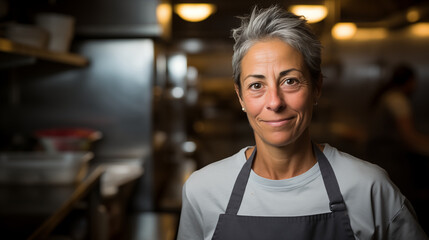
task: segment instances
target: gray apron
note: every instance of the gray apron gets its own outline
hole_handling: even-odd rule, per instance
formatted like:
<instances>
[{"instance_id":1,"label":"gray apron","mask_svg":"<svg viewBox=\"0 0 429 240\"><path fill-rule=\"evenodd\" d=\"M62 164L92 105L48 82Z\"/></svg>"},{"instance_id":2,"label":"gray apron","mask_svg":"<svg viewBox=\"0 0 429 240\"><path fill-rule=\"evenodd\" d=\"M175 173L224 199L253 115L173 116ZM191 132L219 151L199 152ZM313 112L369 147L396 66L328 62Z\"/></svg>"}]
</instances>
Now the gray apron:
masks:
<instances>
[{"instance_id":1,"label":"gray apron","mask_svg":"<svg viewBox=\"0 0 429 240\"><path fill-rule=\"evenodd\" d=\"M251 216L237 215L241 204L256 152L256 147L251 155L242 168L234 185L225 214L220 214L218 222L212 240L266 240L289 239L297 240L302 239L332 240L355 239L350 224L349 216L333 170L325 155L313 143L313 148L318 162L330 203L330 208L331 212L327 213L312 215L291 217L269 216Z\"/></svg>"}]
</instances>

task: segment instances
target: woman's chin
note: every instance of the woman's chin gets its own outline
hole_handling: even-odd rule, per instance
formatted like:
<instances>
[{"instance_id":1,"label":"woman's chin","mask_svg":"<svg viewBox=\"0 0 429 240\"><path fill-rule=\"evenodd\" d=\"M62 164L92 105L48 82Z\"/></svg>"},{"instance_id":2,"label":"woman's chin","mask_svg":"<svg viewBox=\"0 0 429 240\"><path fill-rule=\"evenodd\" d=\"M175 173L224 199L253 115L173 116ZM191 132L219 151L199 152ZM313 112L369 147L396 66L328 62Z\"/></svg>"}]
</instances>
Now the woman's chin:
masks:
<instances>
[{"instance_id":1,"label":"woman's chin","mask_svg":"<svg viewBox=\"0 0 429 240\"><path fill-rule=\"evenodd\" d=\"M305 131L301 133L295 132L294 134L288 133L283 133L273 134L270 136L265 136L261 137L257 136L255 137L262 141L258 141L256 142L261 142L268 145L275 147L283 147L299 142L304 142L301 140L304 140L306 136Z\"/></svg>"},{"instance_id":2,"label":"woman's chin","mask_svg":"<svg viewBox=\"0 0 429 240\"><path fill-rule=\"evenodd\" d=\"M287 146L296 141L296 139L294 138L278 138L274 139L266 139L263 141L264 143L274 147L283 147Z\"/></svg>"}]
</instances>

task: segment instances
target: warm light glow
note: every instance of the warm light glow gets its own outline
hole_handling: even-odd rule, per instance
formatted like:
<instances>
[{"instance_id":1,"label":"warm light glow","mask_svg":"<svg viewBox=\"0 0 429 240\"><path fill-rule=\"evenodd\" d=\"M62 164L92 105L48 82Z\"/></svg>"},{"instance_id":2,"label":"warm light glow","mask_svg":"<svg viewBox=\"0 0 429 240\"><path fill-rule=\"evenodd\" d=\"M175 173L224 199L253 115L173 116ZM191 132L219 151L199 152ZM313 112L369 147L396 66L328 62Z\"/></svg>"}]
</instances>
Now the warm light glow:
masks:
<instances>
[{"instance_id":1,"label":"warm light glow","mask_svg":"<svg viewBox=\"0 0 429 240\"><path fill-rule=\"evenodd\" d=\"M354 36L357 30L356 24L352 23L338 23L336 24L335 24L331 31L332 35L335 39L341 40L350 39Z\"/></svg>"},{"instance_id":2,"label":"warm light glow","mask_svg":"<svg viewBox=\"0 0 429 240\"><path fill-rule=\"evenodd\" d=\"M205 20L207 18L216 11L216 6L212 4L179 4L175 5L174 11L183 19L187 21L193 22L197 22Z\"/></svg>"},{"instance_id":3,"label":"warm light glow","mask_svg":"<svg viewBox=\"0 0 429 240\"><path fill-rule=\"evenodd\" d=\"M171 5L167 3L162 3L158 5L156 10L156 14L158 22L162 24L166 24L170 22L172 9Z\"/></svg>"},{"instance_id":4,"label":"warm light glow","mask_svg":"<svg viewBox=\"0 0 429 240\"><path fill-rule=\"evenodd\" d=\"M415 36L424 37L429 37L429 23L416 23L418 24L414 24L410 27L411 33L415 35Z\"/></svg>"},{"instance_id":5,"label":"warm light glow","mask_svg":"<svg viewBox=\"0 0 429 240\"><path fill-rule=\"evenodd\" d=\"M420 18L420 14L418 10L412 9L408 11L406 17L409 22L417 22Z\"/></svg>"},{"instance_id":6,"label":"warm light glow","mask_svg":"<svg viewBox=\"0 0 429 240\"><path fill-rule=\"evenodd\" d=\"M328 12L326 7L322 5L293 5L288 9L292 12L297 15L301 16L301 15L305 17L307 19L308 23L314 23L318 22L322 20L326 17Z\"/></svg>"},{"instance_id":7,"label":"warm light glow","mask_svg":"<svg viewBox=\"0 0 429 240\"><path fill-rule=\"evenodd\" d=\"M387 38L388 34L388 30L385 28L358 28L354 36L353 37L354 40L379 40Z\"/></svg>"}]
</instances>

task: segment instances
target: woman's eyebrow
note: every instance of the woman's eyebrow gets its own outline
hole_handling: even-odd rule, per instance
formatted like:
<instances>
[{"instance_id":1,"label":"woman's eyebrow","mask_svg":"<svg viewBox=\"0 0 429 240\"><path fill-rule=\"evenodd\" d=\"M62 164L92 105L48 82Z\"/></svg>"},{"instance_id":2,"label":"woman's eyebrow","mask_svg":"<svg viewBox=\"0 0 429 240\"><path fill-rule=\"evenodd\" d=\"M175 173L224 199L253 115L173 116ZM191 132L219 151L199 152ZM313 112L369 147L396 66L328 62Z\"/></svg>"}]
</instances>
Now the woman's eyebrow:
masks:
<instances>
[{"instance_id":1,"label":"woman's eyebrow","mask_svg":"<svg viewBox=\"0 0 429 240\"><path fill-rule=\"evenodd\" d=\"M287 75L291 72L293 71L297 71L301 73L302 73L302 71L298 69L294 68L290 68L292 69L283 70L285 71L280 72L279 76L280 78ZM246 76L243 80L243 82L248 78L254 78L261 79L265 79L265 76L261 74L250 74Z\"/></svg>"},{"instance_id":2,"label":"woman's eyebrow","mask_svg":"<svg viewBox=\"0 0 429 240\"><path fill-rule=\"evenodd\" d=\"M243 80L243 82L248 78L252 78L250 77L260 79L265 79L265 76L261 74L249 74L251 75L247 75Z\"/></svg>"},{"instance_id":3,"label":"woman's eyebrow","mask_svg":"<svg viewBox=\"0 0 429 240\"><path fill-rule=\"evenodd\" d=\"M287 75L291 72L293 71L297 71L301 73L304 73L300 70L295 68L290 68L292 69L283 70L285 71L280 72L279 76L280 78Z\"/></svg>"}]
</instances>

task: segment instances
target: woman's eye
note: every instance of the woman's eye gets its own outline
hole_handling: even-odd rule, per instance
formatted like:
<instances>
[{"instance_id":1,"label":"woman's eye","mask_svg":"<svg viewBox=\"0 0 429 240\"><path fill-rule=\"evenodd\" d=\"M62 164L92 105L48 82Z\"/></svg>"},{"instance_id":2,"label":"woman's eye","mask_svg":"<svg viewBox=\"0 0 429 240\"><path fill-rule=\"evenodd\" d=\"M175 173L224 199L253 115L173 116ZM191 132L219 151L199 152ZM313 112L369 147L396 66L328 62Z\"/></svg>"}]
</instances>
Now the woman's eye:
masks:
<instances>
[{"instance_id":1,"label":"woman's eye","mask_svg":"<svg viewBox=\"0 0 429 240\"><path fill-rule=\"evenodd\" d=\"M286 79L284 82L284 84L289 85L296 85L298 82L298 80L293 78L288 78L290 79Z\"/></svg>"},{"instance_id":2,"label":"woman's eye","mask_svg":"<svg viewBox=\"0 0 429 240\"><path fill-rule=\"evenodd\" d=\"M254 83L249 86L251 89L260 89L262 86L262 84L258 83Z\"/></svg>"}]
</instances>

